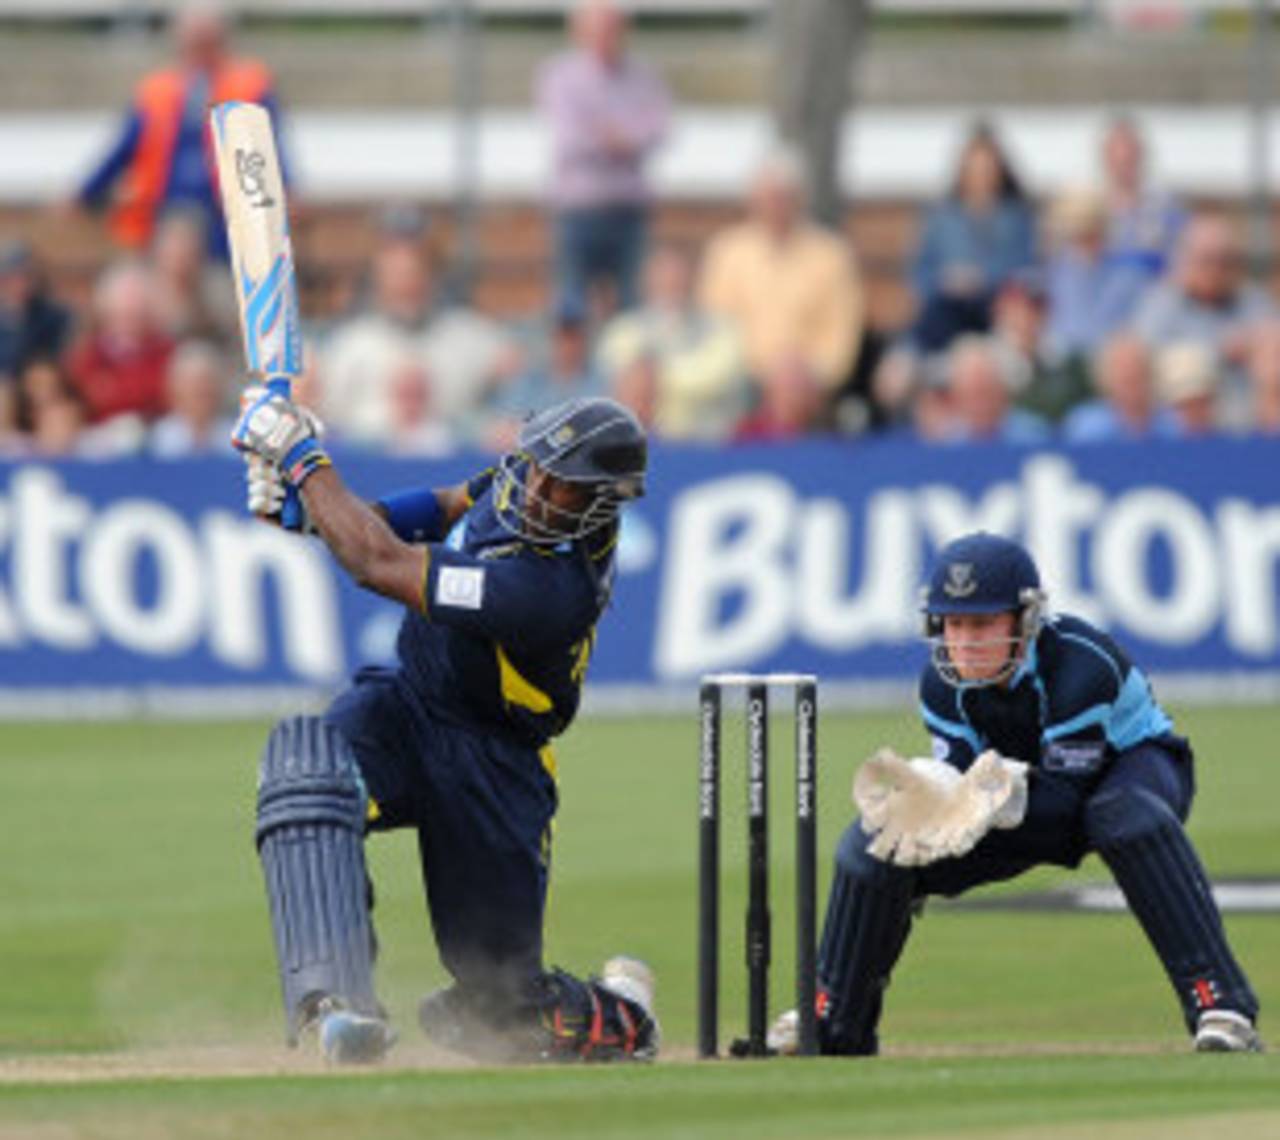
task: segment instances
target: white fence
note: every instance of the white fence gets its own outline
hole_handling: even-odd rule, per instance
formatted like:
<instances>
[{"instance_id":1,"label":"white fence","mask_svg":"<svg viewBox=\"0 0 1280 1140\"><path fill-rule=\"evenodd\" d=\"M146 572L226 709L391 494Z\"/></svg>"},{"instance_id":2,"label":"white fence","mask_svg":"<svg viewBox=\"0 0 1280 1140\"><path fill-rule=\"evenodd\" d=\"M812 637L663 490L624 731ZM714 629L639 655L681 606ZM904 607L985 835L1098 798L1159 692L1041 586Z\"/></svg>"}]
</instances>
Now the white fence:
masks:
<instances>
[{"instance_id":1,"label":"white fence","mask_svg":"<svg viewBox=\"0 0 1280 1140\"><path fill-rule=\"evenodd\" d=\"M873 9L891 13L945 15L1062 15L1098 13L1124 17L1125 10L1160 11L1191 16L1208 11L1249 9L1251 0L872 0ZM373 16L425 14L457 8L460 0L291 0L238 0L225 4L228 11L250 15L296 15L349 13ZM0 0L0 17L49 18L91 16L107 18L144 16L169 12L180 6L183 0ZM756 14L770 7L770 0L621 0L623 6L637 13L659 15ZM553 15L574 8L576 0L465 0L465 6L482 15Z\"/></svg>"},{"instance_id":2,"label":"white fence","mask_svg":"<svg viewBox=\"0 0 1280 1140\"><path fill-rule=\"evenodd\" d=\"M933 197L939 192L962 138L978 113L996 125L1036 194L1087 181L1097 169L1099 138L1112 109L1106 106L1053 109L951 106L946 108L868 109L846 121L842 146L841 182L850 196ZM459 190L457 122L442 112L384 113L297 112L288 119L286 138L302 188L314 198L334 201L401 196L448 198ZM1138 106L1128 107L1148 138L1155 177L1161 185L1191 195L1243 197L1251 190L1250 119L1243 107ZM665 196L712 199L737 198L770 141L770 123L764 111L684 107L676 116L672 138L656 159L653 171L658 192ZM67 193L108 144L119 122L115 113L0 114L0 153L24 159L0 164L0 201L41 201ZM543 194L550 160L544 124L531 112L486 112L476 119L479 192L482 198L530 199ZM1270 123L1270 153L1280 153L1280 122Z\"/></svg>"}]
</instances>

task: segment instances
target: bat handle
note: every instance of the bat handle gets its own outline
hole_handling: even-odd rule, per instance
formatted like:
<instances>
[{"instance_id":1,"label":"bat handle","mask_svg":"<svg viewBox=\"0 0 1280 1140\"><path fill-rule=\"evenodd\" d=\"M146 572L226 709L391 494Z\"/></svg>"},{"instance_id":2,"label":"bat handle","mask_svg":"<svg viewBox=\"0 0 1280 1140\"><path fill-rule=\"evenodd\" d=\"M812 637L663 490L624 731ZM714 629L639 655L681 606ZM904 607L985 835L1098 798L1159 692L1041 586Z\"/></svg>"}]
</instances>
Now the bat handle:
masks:
<instances>
[{"instance_id":1,"label":"bat handle","mask_svg":"<svg viewBox=\"0 0 1280 1140\"><path fill-rule=\"evenodd\" d=\"M285 498L281 508L281 525L285 530L296 531L301 529L303 517L303 508L297 488L287 484L285 491ZM291 382L287 376L273 376L267 380L266 386L269 391L287 398L291 397Z\"/></svg>"}]
</instances>

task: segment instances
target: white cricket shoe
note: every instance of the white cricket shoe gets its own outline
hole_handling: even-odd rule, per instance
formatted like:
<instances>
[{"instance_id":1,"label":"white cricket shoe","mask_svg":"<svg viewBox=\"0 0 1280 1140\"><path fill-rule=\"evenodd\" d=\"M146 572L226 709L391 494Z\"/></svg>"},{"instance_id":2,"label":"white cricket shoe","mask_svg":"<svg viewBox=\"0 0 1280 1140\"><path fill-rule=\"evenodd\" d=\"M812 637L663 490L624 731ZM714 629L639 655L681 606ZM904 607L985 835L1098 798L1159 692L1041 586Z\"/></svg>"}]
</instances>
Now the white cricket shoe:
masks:
<instances>
[{"instance_id":1,"label":"white cricket shoe","mask_svg":"<svg viewBox=\"0 0 1280 1140\"><path fill-rule=\"evenodd\" d=\"M326 1061L336 1065L359 1064L373 1064L382 1060L396 1040L395 1032L384 1018L358 1013L330 1003L328 1008L321 1008L317 1022L317 1033L321 1051Z\"/></svg>"},{"instance_id":2,"label":"white cricket shoe","mask_svg":"<svg viewBox=\"0 0 1280 1140\"><path fill-rule=\"evenodd\" d=\"M1234 1011L1222 1010L1209 1010L1200 1015L1194 1039L1194 1049L1198 1052L1263 1052L1263 1046L1260 1036L1248 1018Z\"/></svg>"},{"instance_id":3,"label":"white cricket shoe","mask_svg":"<svg viewBox=\"0 0 1280 1140\"><path fill-rule=\"evenodd\" d=\"M799 1046L799 1025L798 1010L790 1009L778 1015L767 1031L766 1044L770 1052L789 1057L797 1054Z\"/></svg>"},{"instance_id":4,"label":"white cricket shoe","mask_svg":"<svg viewBox=\"0 0 1280 1140\"><path fill-rule=\"evenodd\" d=\"M648 1024L641 1027L640 1037L633 1058L637 1060L649 1060L657 1056L660 1044L661 1033L655 1010L656 975L648 964L634 957L620 955L611 958L604 963L599 978L600 984L611 992L640 1007L646 1016Z\"/></svg>"}]
</instances>

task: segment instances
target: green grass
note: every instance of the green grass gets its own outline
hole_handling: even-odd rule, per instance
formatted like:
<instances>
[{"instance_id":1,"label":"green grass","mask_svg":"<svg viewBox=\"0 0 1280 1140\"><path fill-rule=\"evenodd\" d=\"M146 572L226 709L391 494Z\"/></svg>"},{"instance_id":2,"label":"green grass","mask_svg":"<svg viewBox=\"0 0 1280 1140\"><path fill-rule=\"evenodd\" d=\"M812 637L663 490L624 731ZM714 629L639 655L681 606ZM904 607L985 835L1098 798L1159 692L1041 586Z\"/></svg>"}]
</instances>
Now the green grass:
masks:
<instances>
[{"instance_id":1,"label":"green grass","mask_svg":"<svg viewBox=\"0 0 1280 1140\"><path fill-rule=\"evenodd\" d=\"M387 1074L331 1079L251 1079L77 1085L53 1092L39 1088L0 1089L0 1118L39 1140L38 1126L55 1114L64 1127L105 1139L178 1135L185 1139L296 1135L318 1140L368 1136L383 1140L464 1136L471 1140L520 1136L637 1138L752 1138L808 1136L1000 1136L1034 1122L1036 1136L1085 1136L1072 1126L1087 1126L1089 1136L1170 1136L1170 1125L1226 1116L1234 1120L1233 1138L1274 1137L1280 1118L1279 1067L1268 1058L1060 1058L849 1063L829 1061L629 1069Z\"/></svg>"},{"instance_id":2,"label":"green grass","mask_svg":"<svg viewBox=\"0 0 1280 1140\"><path fill-rule=\"evenodd\" d=\"M1131 1048L1185 1047L1173 997L1136 924L1128 916L975 912L935 905L917 927L889 995L883 1035L896 1056L868 1064L660 1065L649 1071L461 1071L344 1077L110 1081L47 1088L9 1075L0 1087L0 1136L40 1137L38 1122L60 1121L61 1136L349 1136L374 1112L377 1136L553 1134L748 1136L931 1135L1129 1119L1137 1129L1223 1113L1262 1113L1233 1121L1234 1135L1280 1136L1280 1069L1274 1059L1130 1055ZM29 1055L229 1046L266 1050L279 1039L277 982L251 834L255 769L264 723L4 726L0 774L0 1070ZM547 942L549 960L583 972L622 948L648 958L658 970L660 1011L673 1056L689 1057L694 1034L695 728L692 717L586 721L559 748L563 784ZM1280 709L1184 710L1178 721L1197 743L1201 789L1190 831L1213 875L1280 875L1275 808L1280 781L1270 742L1280 736ZM393 835L369 844L379 890L380 990L411 1041L415 998L442 980L425 917L412 835ZM848 786L855 763L885 740L919 750L920 730L904 713L826 716L821 723L821 871L848 816ZM743 782L736 765L726 780L723 1035L742 1029ZM775 1007L791 1004L789 727L782 717L774 727ZM1280 997L1280 924L1274 916L1231 916L1228 931L1266 1007ZM1070 873L1043 869L999 891L1069 882ZM742 742L738 716L726 718L726 756L737 762ZM1090 860L1079 874L1103 880L1105 869Z\"/></svg>"}]
</instances>

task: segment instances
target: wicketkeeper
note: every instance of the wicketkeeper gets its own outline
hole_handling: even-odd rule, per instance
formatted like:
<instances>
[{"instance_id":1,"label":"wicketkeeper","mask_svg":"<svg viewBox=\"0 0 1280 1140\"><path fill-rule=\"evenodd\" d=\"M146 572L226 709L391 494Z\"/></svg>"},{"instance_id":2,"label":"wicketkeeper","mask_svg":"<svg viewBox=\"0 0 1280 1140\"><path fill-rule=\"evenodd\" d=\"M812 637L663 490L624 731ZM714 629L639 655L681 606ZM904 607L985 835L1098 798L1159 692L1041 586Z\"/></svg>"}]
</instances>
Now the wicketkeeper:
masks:
<instances>
[{"instance_id":1,"label":"wicketkeeper","mask_svg":"<svg viewBox=\"0 0 1280 1140\"><path fill-rule=\"evenodd\" d=\"M428 1035L448 1047L494 1059L649 1059L658 1048L651 973L635 959L612 958L598 979L585 980L542 966L543 919L550 857L550 826L557 802L555 762L548 742L571 724L600 618L611 594L620 505L643 494L647 457L646 436L631 413L609 399L573 400L527 421L515 452L463 486L395 494L369 506L347 491L325 452L314 416L279 395L255 392L234 431L234 444L249 456L249 504L255 514L278 517L287 484L299 489L307 520L357 583L405 605L395 668L363 668L323 716L298 716L276 725L261 760L256 836L268 893L290 1042L313 1027L326 1057L338 1062L378 1060L395 1039L374 989L375 941L363 844L367 833L407 827L417 829L428 908L441 957L455 984L424 999L419 1019Z\"/></svg>"},{"instance_id":2,"label":"wicketkeeper","mask_svg":"<svg viewBox=\"0 0 1280 1140\"><path fill-rule=\"evenodd\" d=\"M1228 945L1208 879L1183 828L1194 794L1193 755L1137 669L1108 637L1081 619L1064 614L1047 616L1037 568L1026 550L1006 539L977 532L943 549L927 585L922 609L932 656L921 677L922 717L933 742L933 759L904 759L886 750L871 759L856 773L854 795L861 814L841 838L819 955L819 1033L825 1054L875 1055L882 996L922 900L931 895L954 896L981 884L1012 878L1040 863L1076 868L1087 852L1096 852L1110 869L1170 978L1197 1051L1259 1051L1257 999ZM784 1015L775 1028L774 1045L786 1049L794 1036L794 1016Z\"/></svg>"}]
</instances>

